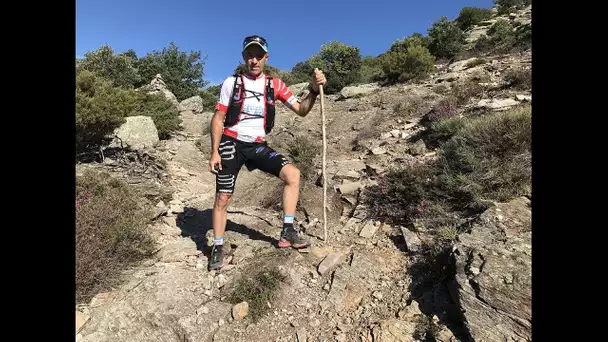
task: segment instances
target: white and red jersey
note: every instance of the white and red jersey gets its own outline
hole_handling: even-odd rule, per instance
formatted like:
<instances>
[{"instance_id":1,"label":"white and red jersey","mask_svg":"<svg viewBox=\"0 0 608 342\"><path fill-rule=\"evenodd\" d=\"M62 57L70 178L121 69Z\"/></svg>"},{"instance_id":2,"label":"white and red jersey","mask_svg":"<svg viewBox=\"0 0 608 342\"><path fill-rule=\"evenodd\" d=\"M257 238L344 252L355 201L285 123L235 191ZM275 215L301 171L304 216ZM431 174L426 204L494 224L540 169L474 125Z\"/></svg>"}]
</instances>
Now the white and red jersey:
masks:
<instances>
[{"instance_id":1,"label":"white and red jersey","mask_svg":"<svg viewBox=\"0 0 608 342\"><path fill-rule=\"evenodd\" d=\"M256 78L247 75L243 75L245 98L239 117L238 123L229 128L224 128L224 134L245 142L263 142L266 134L264 129L265 101L264 96L266 85L266 75L262 73ZM221 87L219 99L216 105L216 110L227 112L235 81L235 77L231 76L224 80ZM284 82L278 78L273 77L273 85L275 96L275 101L278 100L288 104L292 104L298 100L292 93Z\"/></svg>"}]
</instances>

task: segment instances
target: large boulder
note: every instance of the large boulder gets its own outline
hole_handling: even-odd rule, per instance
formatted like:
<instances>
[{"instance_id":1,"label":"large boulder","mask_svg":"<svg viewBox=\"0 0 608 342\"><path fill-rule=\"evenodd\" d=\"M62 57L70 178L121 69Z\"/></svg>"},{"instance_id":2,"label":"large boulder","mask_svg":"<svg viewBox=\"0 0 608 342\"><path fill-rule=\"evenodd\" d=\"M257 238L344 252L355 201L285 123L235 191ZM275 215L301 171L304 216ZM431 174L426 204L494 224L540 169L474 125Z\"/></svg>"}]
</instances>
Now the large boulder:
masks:
<instances>
[{"instance_id":1,"label":"large boulder","mask_svg":"<svg viewBox=\"0 0 608 342\"><path fill-rule=\"evenodd\" d=\"M114 131L115 138L110 145L110 147L115 147L128 148L132 150L140 150L153 147L157 145L159 141L158 131L151 117L149 116L131 116L126 118L126 122Z\"/></svg>"},{"instance_id":2,"label":"large boulder","mask_svg":"<svg viewBox=\"0 0 608 342\"><path fill-rule=\"evenodd\" d=\"M474 223L470 232L460 235L454 250L456 265L457 296L463 311L465 323L474 341L531 341L531 247L531 201L524 196L507 203L502 203L490 208L480 216L478 221Z\"/></svg>"},{"instance_id":3,"label":"large boulder","mask_svg":"<svg viewBox=\"0 0 608 342\"><path fill-rule=\"evenodd\" d=\"M202 98L198 95L196 95L182 101L179 105L179 111L182 112L186 111L190 111L195 114L198 114L203 113L204 110Z\"/></svg>"}]
</instances>

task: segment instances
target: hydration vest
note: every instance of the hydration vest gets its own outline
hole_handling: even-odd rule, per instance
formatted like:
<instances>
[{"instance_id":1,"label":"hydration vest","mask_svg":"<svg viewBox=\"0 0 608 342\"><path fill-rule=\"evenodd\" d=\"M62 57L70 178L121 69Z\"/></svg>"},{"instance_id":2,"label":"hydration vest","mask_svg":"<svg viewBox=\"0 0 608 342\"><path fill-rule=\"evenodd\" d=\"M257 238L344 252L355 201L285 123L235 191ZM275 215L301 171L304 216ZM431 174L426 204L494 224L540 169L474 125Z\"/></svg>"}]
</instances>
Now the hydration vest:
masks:
<instances>
[{"instance_id":1,"label":"hydration vest","mask_svg":"<svg viewBox=\"0 0 608 342\"><path fill-rule=\"evenodd\" d=\"M229 128L235 125L239 122L241 112L244 102L246 96L246 92L244 86L243 74L234 74L235 79L233 91L230 100L225 118L224 125L225 128ZM254 93L256 97L262 94L265 102L264 119L264 127L266 134L270 133L275 123L275 108L274 93L273 78L266 75L266 84L264 94Z\"/></svg>"}]
</instances>

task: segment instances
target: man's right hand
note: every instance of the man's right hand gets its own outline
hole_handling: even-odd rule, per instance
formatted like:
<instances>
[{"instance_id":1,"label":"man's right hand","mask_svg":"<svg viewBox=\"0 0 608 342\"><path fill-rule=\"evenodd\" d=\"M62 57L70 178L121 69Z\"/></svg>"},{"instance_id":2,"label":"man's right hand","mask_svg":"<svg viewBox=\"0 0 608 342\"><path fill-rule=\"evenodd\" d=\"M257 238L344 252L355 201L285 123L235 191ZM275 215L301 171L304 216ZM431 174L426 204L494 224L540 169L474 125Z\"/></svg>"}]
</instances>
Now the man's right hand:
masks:
<instances>
[{"instance_id":1,"label":"man's right hand","mask_svg":"<svg viewBox=\"0 0 608 342\"><path fill-rule=\"evenodd\" d=\"M213 173L217 173L219 172L217 171L222 169L221 160L221 156L217 152L212 154L210 159L209 162L209 171ZM218 170L215 169L216 164L218 166Z\"/></svg>"}]
</instances>

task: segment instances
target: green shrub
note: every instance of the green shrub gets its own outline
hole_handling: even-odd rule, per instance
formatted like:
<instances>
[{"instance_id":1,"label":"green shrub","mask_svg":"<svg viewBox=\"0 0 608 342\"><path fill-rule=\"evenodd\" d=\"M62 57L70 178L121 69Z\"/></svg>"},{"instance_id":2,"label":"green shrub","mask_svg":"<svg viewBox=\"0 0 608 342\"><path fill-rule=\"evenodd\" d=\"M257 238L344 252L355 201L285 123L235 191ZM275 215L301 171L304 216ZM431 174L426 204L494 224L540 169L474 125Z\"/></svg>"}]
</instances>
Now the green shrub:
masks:
<instances>
[{"instance_id":1,"label":"green shrub","mask_svg":"<svg viewBox=\"0 0 608 342\"><path fill-rule=\"evenodd\" d=\"M435 59L426 47L414 44L407 48L407 51L389 51L382 55L380 59L381 67L388 83L403 82L414 79L423 79L435 70Z\"/></svg>"},{"instance_id":2,"label":"green shrub","mask_svg":"<svg viewBox=\"0 0 608 342\"><path fill-rule=\"evenodd\" d=\"M515 33L515 46L527 48L531 45L532 37L532 27L531 23L529 24L521 25L516 28Z\"/></svg>"},{"instance_id":3,"label":"green shrub","mask_svg":"<svg viewBox=\"0 0 608 342\"><path fill-rule=\"evenodd\" d=\"M199 89L205 86L207 82L203 80L203 67L207 57L201 59L201 53L198 51L192 51L188 53L181 51L172 41L169 46L162 49L161 51L155 50L138 60L137 67L141 76L141 81L138 87L147 84L158 74L161 74L168 88L177 98L180 102L199 93Z\"/></svg>"},{"instance_id":4,"label":"green shrub","mask_svg":"<svg viewBox=\"0 0 608 342\"><path fill-rule=\"evenodd\" d=\"M131 91L128 95L132 97L132 107L130 108L128 116L133 116L142 115L151 117L158 131L159 139L168 139L171 133L178 130L180 122L179 113L176 107L173 103L166 99L163 94L159 93L155 94L149 94L141 92Z\"/></svg>"},{"instance_id":5,"label":"green shrub","mask_svg":"<svg viewBox=\"0 0 608 342\"><path fill-rule=\"evenodd\" d=\"M433 23L431 28L428 29L428 35L430 38L430 43L429 50L435 57L442 58L452 58L462 51L465 40L465 34L455 21L450 21L447 17L443 16Z\"/></svg>"},{"instance_id":6,"label":"green shrub","mask_svg":"<svg viewBox=\"0 0 608 342\"><path fill-rule=\"evenodd\" d=\"M462 8L458 16L455 20L461 30L466 31L473 27L475 25L492 17L492 13L491 9L467 6Z\"/></svg>"},{"instance_id":7,"label":"green shrub","mask_svg":"<svg viewBox=\"0 0 608 342\"><path fill-rule=\"evenodd\" d=\"M85 149L88 145L97 145L102 143L106 135L112 133L114 129L118 127L126 121L124 119L126 110L123 103L125 102L125 91L119 88L112 86L110 82L99 78L92 73L86 70L77 71L76 80L76 146L77 150Z\"/></svg>"},{"instance_id":8,"label":"green shrub","mask_svg":"<svg viewBox=\"0 0 608 342\"><path fill-rule=\"evenodd\" d=\"M383 73L381 65L380 60L371 56L366 56L362 58L362 63L360 73L360 78L358 82L363 84L368 83L379 81L383 78Z\"/></svg>"},{"instance_id":9,"label":"green shrub","mask_svg":"<svg viewBox=\"0 0 608 342\"><path fill-rule=\"evenodd\" d=\"M398 52L407 52L411 46L423 46L428 49L431 44L431 38L428 36L424 36L419 33L414 33L409 37L407 37L401 40L398 40L393 43L389 49L389 51Z\"/></svg>"},{"instance_id":10,"label":"green shrub","mask_svg":"<svg viewBox=\"0 0 608 342\"><path fill-rule=\"evenodd\" d=\"M505 201L518 196L525 195L531 183L531 107L527 106L509 111L500 112L471 119L466 119L464 126L448 141L443 145L439 154L439 162L442 168L441 183L444 189L452 194L457 201L459 198L464 207L473 209L483 207L484 200Z\"/></svg>"},{"instance_id":11,"label":"green shrub","mask_svg":"<svg viewBox=\"0 0 608 342\"><path fill-rule=\"evenodd\" d=\"M85 57L78 62L78 68L89 71L109 81L115 86L128 88L132 88L142 80L135 66L136 60L134 61L130 54L123 54L115 55L113 49L108 45L104 45L97 50L85 53Z\"/></svg>"},{"instance_id":12,"label":"green shrub","mask_svg":"<svg viewBox=\"0 0 608 342\"><path fill-rule=\"evenodd\" d=\"M209 90L211 89L204 89L199 91L199 95L202 99L203 107L205 111L215 111L215 107L217 103L219 96L220 95L215 95Z\"/></svg>"},{"instance_id":13,"label":"green shrub","mask_svg":"<svg viewBox=\"0 0 608 342\"><path fill-rule=\"evenodd\" d=\"M318 68L324 72L327 78L327 82L324 87L325 94L334 94L340 91L344 87L357 82L360 78L360 73L362 62L359 47L350 46L336 41L332 41L323 45L319 53L308 59L305 64L300 67L303 75L312 75L313 68ZM305 80L310 82L310 76Z\"/></svg>"},{"instance_id":14,"label":"green shrub","mask_svg":"<svg viewBox=\"0 0 608 342\"><path fill-rule=\"evenodd\" d=\"M488 29L487 33L492 47L495 52L502 52L504 53L509 52L516 42L516 37L514 28L510 22L504 19L499 19Z\"/></svg>"},{"instance_id":15,"label":"green shrub","mask_svg":"<svg viewBox=\"0 0 608 342\"><path fill-rule=\"evenodd\" d=\"M150 255L154 249L154 242L146 232L146 223L151 213L149 209L141 204L141 200L136 193L121 181L112 178L107 174L89 170L76 177L76 298L78 303L87 302L97 293L109 290L120 281L121 271Z\"/></svg>"},{"instance_id":16,"label":"green shrub","mask_svg":"<svg viewBox=\"0 0 608 342\"><path fill-rule=\"evenodd\" d=\"M450 139L464 127L465 121L458 117L450 117L431 123L429 130L428 135L429 140L440 145Z\"/></svg>"},{"instance_id":17,"label":"green shrub","mask_svg":"<svg viewBox=\"0 0 608 342\"><path fill-rule=\"evenodd\" d=\"M496 5L498 10L498 14L504 14L509 13L515 10L524 8L525 7L531 5L531 0L494 0L494 4Z\"/></svg>"},{"instance_id":18,"label":"green shrub","mask_svg":"<svg viewBox=\"0 0 608 342\"><path fill-rule=\"evenodd\" d=\"M378 185L366 188L364 197L372 215L383 220L401 224L406 224L421 220L425 227L437 230L453 227L463 215L477 213L486 208L488 201L507 201L515 197L528 194L531 183L531 107L527 106L508 111L495 113L473 118L451 118L434 123L432 130L435 135L445 141L438 150L438 158L433 162L395 169L388 172L378 181Z\"/></svg>"},{"instance_id":19,"label":"green shrub","mask_svg":"<svg viewBox=\"0 0 608 342\"><path fill-rule=\"evenodd\" d=\"M313 72L314 67L309 64L308 60L304 62L299 62L295 64L291 71L290 70L289 77L285 81L288 85L306 82L310 82Z\"/></svg>"},{"instance_id":20,"label":"green shrub","mask_svg":"<svg viewBox=\"0 0 608 342\"><path fill-rule=\"evenodd\" d=\"M512 87L519 90L529 90L532 88L531 69L517 68L508 69L503 75L503 79L508 87Z\"/></svg>"},{"instance_id":21,"label":"green shrub","mask_svg":"<svg viewBox=\"0 0 608 342\"><path fill-rule=\"evenodd\" d=\"M106 135L110 134L123 123L126 116L142 115L151 116L159 132L159 138L164 139L173 131L178 130L180 121L177 108L161 94L148 94L131 89L126 89L112 86L110 82L101 78L87 70L78 70L76 77L76 150L82 150L88 147L103 144Z\"/></svg>"}]
</instances>

